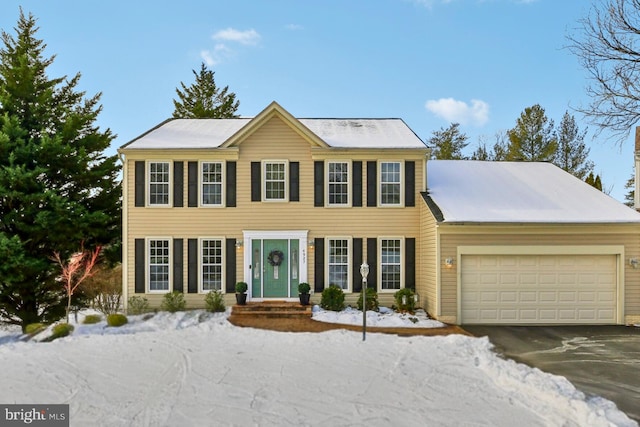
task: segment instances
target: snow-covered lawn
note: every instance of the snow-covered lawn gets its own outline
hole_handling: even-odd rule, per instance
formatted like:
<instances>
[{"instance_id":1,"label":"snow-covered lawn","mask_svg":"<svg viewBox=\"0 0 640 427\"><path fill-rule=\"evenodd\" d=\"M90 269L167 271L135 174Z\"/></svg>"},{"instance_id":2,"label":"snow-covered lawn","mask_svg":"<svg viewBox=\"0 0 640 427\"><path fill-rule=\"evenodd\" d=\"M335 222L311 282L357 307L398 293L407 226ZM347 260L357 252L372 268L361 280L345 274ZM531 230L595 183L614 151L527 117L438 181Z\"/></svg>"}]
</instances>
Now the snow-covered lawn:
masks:
<instances>
[{"instance_id":1,"label":"snow-covered lawn","mask_svg":"<svg viewBox=\"0 0 640 427\"><path fill-rule=\"evenodd\" d=\"M227 322L228 313L210 314L203 311L160 313L145 321L141 316L131 316L129 324L119 328L108 328L104 322L93 325L77 325L73 335L50 343L22 342L16 330L0 331L1 403L70 403L71 426L288 426L316 425L327 426L450 426L473 425L500 426L638 426L611 402L600 397L588 398L565 379L498 357L487 339L457 335L426 337L399 337L394 335L369 333L364 343L360 333L341 330L319 333L285 333L236 327Z\"/></svg>"}]
</instances>

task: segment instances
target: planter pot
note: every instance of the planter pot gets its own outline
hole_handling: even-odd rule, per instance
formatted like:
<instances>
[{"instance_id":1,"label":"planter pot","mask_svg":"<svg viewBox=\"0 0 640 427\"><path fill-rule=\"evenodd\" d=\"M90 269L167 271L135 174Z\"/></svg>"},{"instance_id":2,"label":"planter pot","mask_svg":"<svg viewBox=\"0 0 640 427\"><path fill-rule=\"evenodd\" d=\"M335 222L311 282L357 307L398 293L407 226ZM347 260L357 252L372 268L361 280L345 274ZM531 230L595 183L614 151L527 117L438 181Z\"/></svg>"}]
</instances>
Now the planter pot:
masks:
<instances>
[{"instance_id":1,"label":"planter pot","mask_svg":"<svg viewBox=\"0 0 640 427\"><path fill-rule=\"evenodd\" d=\"M246 293L242 293L242 294L237 293L235 294L236 298L236 301L238 305L246 305L247 294Z\"/></svg>"},{"instance_id":2,"label":"planter pot","mask_svg":"<svg viewBox=\"0 0 640 427\"><path fill-rule=\"evenodd\" d=\"M301 305L309 305L310 298L310 294L306 293L308 294L299 294L299 297Z\"/></svg>"}]
</instances>

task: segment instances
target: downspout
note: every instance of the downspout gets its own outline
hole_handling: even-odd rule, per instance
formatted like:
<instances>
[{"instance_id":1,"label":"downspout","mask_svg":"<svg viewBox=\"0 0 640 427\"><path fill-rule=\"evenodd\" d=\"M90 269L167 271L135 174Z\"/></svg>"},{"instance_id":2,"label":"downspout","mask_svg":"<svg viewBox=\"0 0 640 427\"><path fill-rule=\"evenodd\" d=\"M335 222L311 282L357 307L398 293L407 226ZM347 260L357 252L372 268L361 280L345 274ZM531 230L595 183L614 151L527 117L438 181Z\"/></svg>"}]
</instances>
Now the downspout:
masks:
<instances>
[{"instance_id":1,"label":"downspout","mask_svg":"<svg viewBox=\"0 0 640 427\"><path fill-rule=\"evenodd\" d=\"M118 156L122 164L123 177L122 180L122 258L122 292L123 300L122 304L124 312L126 313L128 308L128 196L128 177L126 159L123 153L118 149Z\"/></svg>"}]
</instances>

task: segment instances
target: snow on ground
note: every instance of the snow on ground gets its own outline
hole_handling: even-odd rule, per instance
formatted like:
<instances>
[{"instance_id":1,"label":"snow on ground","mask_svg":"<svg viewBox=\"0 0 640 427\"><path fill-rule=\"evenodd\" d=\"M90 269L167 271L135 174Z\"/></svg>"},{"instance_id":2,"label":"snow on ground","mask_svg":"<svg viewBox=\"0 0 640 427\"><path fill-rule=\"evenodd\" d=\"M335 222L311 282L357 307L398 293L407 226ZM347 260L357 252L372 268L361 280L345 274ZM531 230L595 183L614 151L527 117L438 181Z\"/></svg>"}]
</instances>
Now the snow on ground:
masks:
<instances>
[{"instance_id":1,"label":"snow on ground","mask_svg":"<svg viewBox=\"0 0 640 427\"><path fill-rule=\"evenodd\" d=\"M94 325L77 325L73 335L50 343L24 342L16 330L0 330L0 365L3 369L0 391L0 403L69 403L71 426L289 426L315 425L330 426L356 425L377 426L458 426L463 425L520 426L638 426L609 401L598 397L588 398L563 377L555 376L496 356L487 338L474 338L460 335L401 337L395 335L370 333L364 342L360 333L342 330L319 333L286 333L236 327L227 322L228 313L211 314L198 310L172 314L161 312L146 320L141 316L131 316L129 324L119 328L107 328L104 322Z\"/></svg>"},{"instance_id":2,"label":"snow on ground","mask_svg":"<svg viewBox=\"0 0 640 427\"><path fill-rule=\"evenodd\" d=\"M415 314L401 313L397 313L390 309L385 307L380 307L379 312L371 311L366 311L366 325L373 327L392 327L415 328L436 328L446 326L443 323L429 318L425 311L421 309L417 310ZM313 308L313 320L331 323L363 325L363 315L362 311L349 307L340 312L329 311L321 309L317 304Z\"/></svg>"}]
</instances>

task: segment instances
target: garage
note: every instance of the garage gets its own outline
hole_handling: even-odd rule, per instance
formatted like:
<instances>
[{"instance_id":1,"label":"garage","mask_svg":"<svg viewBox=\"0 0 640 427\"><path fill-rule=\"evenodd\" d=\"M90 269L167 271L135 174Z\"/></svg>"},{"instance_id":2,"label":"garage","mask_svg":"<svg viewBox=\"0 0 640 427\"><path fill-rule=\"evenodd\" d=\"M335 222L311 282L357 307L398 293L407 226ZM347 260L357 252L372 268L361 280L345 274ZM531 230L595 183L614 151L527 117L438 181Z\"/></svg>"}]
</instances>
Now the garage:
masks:
<instances>
[{"instance_id":1,"label":"garage","mask_svg":"<svg viewBox=\"0 0 640 427\"><path fill-rule=\"evenodd\" d=\"M460 256L460 316L462 324L618 324L618 255L609 253L589 254L543 254L510 254L506 253L498 254L483 253L479 254L464 254Z\"/></svg>"}]
</instances>

